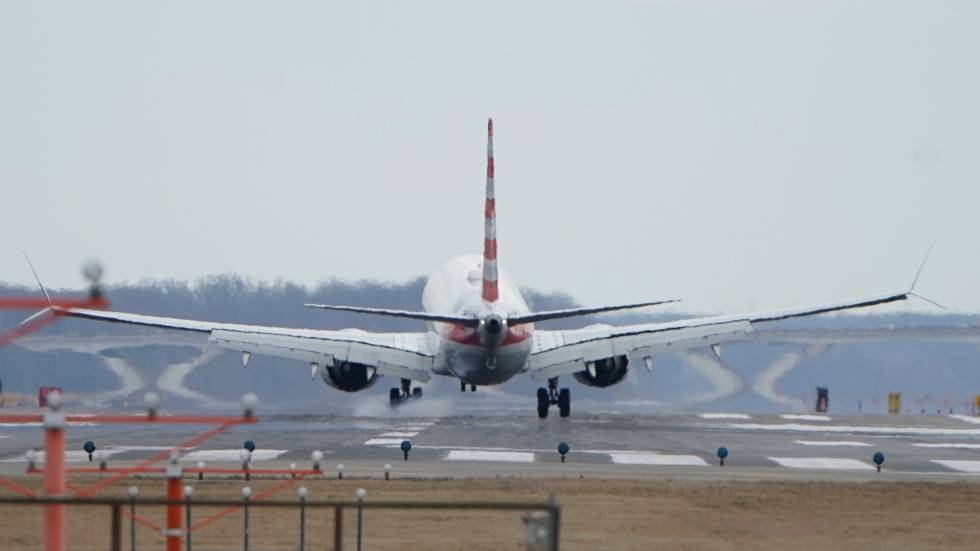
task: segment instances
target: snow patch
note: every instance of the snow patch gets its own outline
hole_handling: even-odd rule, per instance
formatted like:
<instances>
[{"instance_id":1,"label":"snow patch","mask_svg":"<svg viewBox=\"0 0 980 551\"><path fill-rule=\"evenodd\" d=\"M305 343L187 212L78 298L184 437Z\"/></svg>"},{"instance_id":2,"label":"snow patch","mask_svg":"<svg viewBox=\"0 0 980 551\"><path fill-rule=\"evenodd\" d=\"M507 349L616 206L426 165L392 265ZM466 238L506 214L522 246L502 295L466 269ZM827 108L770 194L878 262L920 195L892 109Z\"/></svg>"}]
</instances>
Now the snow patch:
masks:
<instances>
[{"instance_id":1,"label":"snow patch","mask_svg":"<svg viewBox=\"0 0 980 551\"><path fill-rule=\"evenodd\" d=\"M692 455L669 455L654 453L608 453L612 462L618 464L637 465L678 466L707 466L707 464L702 458Z\"/></svg>"},{"instance_id":2,"label":"snow patch","mask_svg":"<svg viewBox=\"0 0 980 551\"><path fill-rule=\"evenodd\" d=\"M788 420L817 421L821 421L826 422L832 421L831 417L824 415L802 414L784 414L779 417Z\"/></svg>"},{"instance_id":3,"label":"snow patch","mask_svg":"<svg viewBox=\"0 0 980 551\"><path fill-rule=\"evenodd\" d=\"M529 463L534 462L535 454L526 452L512 452L481 450L450 450L445 458L446 460L455 461L478 461L501 462L510 462Z\"/></svg>"},{"instance_id":4,"label":"snow patch","mask_svg":"<svg viewBox=\"0 0 980 551\"><path fill-rule=\"evenodd\" d=\"M211 450L199 450L191 452L181 457L180 460L188 462L203 461L233 461L237 462L241 460L240 455L241 449L215 449ZM286 453L289 450L267 449L258 449L252 452L251 457L252 462L272 460Z\"/></svg>"},{"instance_id":5,"label":"snow patch","mask_svg":"<svg viewBox=\"0 0 980 551\"><path fill-rule=\"evenodd\" d=\"M958 449L980 449L980 444L970 443L913 443L912 446L926 448Z\"/></svg>"},{"instance_id":6,"label":"snow patch","mask_svg":"<svg viewBox=\"0 0 980 551\"><path fill-rule=\"evenodd\" d=\"M768 459L784 467L803 469L849 470L875 470L875 467L867 463L854 459L832 458L817 457L803 458L768 457Z\"/></svg>"},{"instance_id":7,"label":"snow patch","mask_svg":"<svg viewBox=\"0 0 980 551\"><path fill-rule=\"evenodd\" d=\"M935 460L935 459L930 462L941 465L950 469L962 472L976 474L980 474L980 461L976 460Z\"/></svg>"},{"instance_id":8,"label":"snow patch","mask_svg":"<svg viewBox=\"0 0 980 551\"><path fill-rule=\"evenodd\" d=\"M795 443L800 445L811 446L841 447L870 447L872 444L856 441L812 441L796 440Z\"/></svg>"}]
</instances>

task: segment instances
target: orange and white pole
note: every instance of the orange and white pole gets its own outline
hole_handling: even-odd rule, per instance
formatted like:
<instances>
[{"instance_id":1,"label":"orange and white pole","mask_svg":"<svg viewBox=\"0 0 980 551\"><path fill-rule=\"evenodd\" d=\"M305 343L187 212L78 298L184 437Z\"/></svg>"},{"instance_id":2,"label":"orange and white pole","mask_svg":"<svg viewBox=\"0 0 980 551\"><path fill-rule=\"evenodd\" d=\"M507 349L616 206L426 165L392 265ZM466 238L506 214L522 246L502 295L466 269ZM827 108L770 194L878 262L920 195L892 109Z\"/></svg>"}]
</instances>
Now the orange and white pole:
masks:
<instances>
[{"instance_id":1,"label":"orange and white pole","mask_svg":"<svg viewBox=\"0 0 980 551\"><path fill-rule=\"evenodd\" d=\"M44 493L45 497L64 497L66 493L65 454L65 436L66 418L61 410L62 402L62 395L56 391L47 396L48 409L43 416L43 423L45 434L45 450ZM46 551L65 551L65 504L46 504L44 514L44 539Z\"/></svg>"},{"instance_id":2,"label":"orange and white pole","mask_svg":"<svg viewBox=\"0 0 980 551\"><path fill-rule=\"evenodd\" d=\"M166 551L181 551L182 543L182 508L179 503L167 505L167 520L164 534L166 538ZM171 462L166 469L167 483L167 499L171 502L179 502L183 499L182 470L177 461L179 452L175 449L171 454Z\"/></svg>"}]
</instances>

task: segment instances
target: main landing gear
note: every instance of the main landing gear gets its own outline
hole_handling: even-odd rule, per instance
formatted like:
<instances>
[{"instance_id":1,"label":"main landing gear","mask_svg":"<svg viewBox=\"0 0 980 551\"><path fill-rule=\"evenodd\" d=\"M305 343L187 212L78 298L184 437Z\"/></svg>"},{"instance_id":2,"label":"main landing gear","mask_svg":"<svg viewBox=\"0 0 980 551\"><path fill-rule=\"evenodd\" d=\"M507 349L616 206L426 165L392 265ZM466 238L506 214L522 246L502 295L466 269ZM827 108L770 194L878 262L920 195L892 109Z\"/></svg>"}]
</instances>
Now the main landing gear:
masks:
<instances>
[{"instance_id":1,"label":"main landing gear","mask_svg":"<svg viewBox=\"0 0 980 551\"><path fill-rule=\"evenodd\" d=\"M467 384L464 382L460 381L460 385L461 391L465 393L466 391ZM476 391L476 385L469 385L471 393Z\"/></svg>"},{"instance_id":2,"label":"main landing gear","mask_svg":"<svg viewBox=\"0 0 980 551\"><path fill-rule=\"evenodd\" d=\"M410 399L420 399L422 396L422 387L411 388L411 379L401 379L401 388L390 388L389 399L391 407L399 405L401 403Z\"/></svg>"},{"instance_id":3,"label":"main landing gear","mask_svg":"<svg viewBox=\"0 0 980 551\"><path fill-rule=\"evenodd\" d=\"M566 388L558 389L558 378L555 377L548 380L548 388L538 388L537 393L537 410L539 418L546 418L551 405L556 404L558 405L560 417L565 418L569 416L570 412L570 389Z\"/></svg>"}]
</instances>

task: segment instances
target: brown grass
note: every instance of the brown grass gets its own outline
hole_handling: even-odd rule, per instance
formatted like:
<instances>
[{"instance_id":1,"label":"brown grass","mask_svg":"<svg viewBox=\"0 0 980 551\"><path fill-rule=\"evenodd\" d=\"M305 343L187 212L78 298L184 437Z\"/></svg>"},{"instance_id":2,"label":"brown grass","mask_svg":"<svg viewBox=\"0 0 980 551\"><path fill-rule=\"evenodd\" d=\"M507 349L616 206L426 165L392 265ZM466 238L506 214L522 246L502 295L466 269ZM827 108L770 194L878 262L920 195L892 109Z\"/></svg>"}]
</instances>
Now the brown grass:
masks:
<instances>
[{"instance_id":1,"label":"brown grass","mask_svg":"<svg viewBox=\"0 0 980 551\"><path fill-rule=\"evenodd\" d=\"M888 482L846 483L819 482L530 479L472 479L437 481L409 480L307 480L311 499L351 499L356 488L366 488L369 500L544 500L553 491L562 506L562 549L777 550L832 549L947 550L980 548L980 485ZM523 549L523 525L520 512L410 511L370 511L365 518L365 549ZM293 549L297 548L297 511L252 509L251 549ZM40 549L41 508L4 506L0 510L0 549ZM107 508L74 508L69 515L70 549L107 549L110 517ZM243 519L240 510L194 534L194 549L241 549ZM332 541L332 512L308 513L308 549L327 549ZM238 497L243 481L193 481L196 497ZM163 537L142 525L137 532L139 549L163 549ZM138 480L142 496L163 496L162 480ZM346 515L346 548L353 548L354 518ZM163 522L163 509L145 509L141 513L158 524ZM195 520L216 512L196 507ZM123 495L125 485L120 485L102 495ZM273 481L252 481L256 493ZM291 487L276 497L295 498ZM124 525L124 548L128 549L128 521ZM36 487L37 479L23 481Z\"/></svg>"}]
</instances>

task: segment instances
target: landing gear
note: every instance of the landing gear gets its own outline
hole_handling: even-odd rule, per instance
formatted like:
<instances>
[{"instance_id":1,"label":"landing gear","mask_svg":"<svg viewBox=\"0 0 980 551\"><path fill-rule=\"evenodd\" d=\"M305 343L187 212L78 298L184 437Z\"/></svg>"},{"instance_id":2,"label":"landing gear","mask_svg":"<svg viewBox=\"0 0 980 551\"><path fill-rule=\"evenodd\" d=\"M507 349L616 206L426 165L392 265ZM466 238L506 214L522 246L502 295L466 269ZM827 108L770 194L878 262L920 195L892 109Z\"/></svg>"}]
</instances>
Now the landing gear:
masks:
<instances>
[{"instance_id":1,"label":"landing gear","mask_svg":"<svg viewBox=\"0 0 980 551\"><path fill-rule=\"evenodd\" d=\"M558 389L558 379L555 377L548 380L548 388L538 388L537 393L537 410L539 418L546 418L551 405L558 405L559 413L560 417L565 418L570 415L570 389L566 388Z\"/></svg>"},{"instance_id":2,"label":"landing gear","mask_svg":"<svg viewBox=\"0 0 980 551\"><path fill-rule=\"evenodd\" d=\"M421 387L411 388L411 379L401 379L401 384L400 388L391 388L389 394L389 402L392 407L396 406L410 399L419 399L422 397L423 391Z\"/></svg>"},{"instance_id":3,"label":"landing gear","mask_svg":"<svg viewBox=\"0 0 980 551\"><path fill-rule=\"evenodd\" d=\"M462 390L460 391L465 393L467 389L467 384L461 380L460 384L460 389ZM471 392L475 392L477 388L475 384L471 384L470 386L469 384L470 390Z\"/></svg>"}]
</instances>

